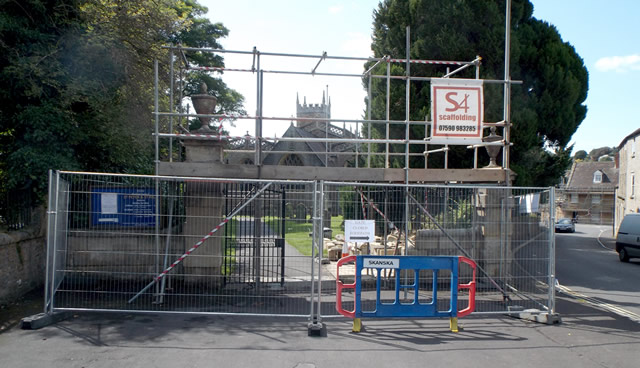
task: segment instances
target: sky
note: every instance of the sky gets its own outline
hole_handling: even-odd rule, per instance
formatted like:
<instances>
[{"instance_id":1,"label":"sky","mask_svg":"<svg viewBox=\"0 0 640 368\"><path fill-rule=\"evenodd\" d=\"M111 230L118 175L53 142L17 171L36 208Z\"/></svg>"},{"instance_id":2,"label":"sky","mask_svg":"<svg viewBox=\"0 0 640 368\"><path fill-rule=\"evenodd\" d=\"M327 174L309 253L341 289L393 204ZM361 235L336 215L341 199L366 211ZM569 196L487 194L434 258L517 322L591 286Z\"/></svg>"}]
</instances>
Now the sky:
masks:
<instances>
[{"instance_id":1,"label":"sky","mask_svg":"<svg viewBox=\"0 0 640 368\"><path fill-rule=\"evenodd\" d=\"M640 94L637 87L640 83L640 0L532 0L535 18L545 21L556 27L564 42L571 44L582 58L589 73L589 92L585 103L588 109L587 116L571 139L575 151L616 146L628 135L640 127ZM212 22L222 22L230 31L228 37L219 40L225 50L250 51L255 47L261 52L313 55L322 55L324 51L330 56L367 57L372 55L370 48L373 10L377 8L378 0L325 1L321 0L278 0L262 1L240 0L229 1L199 0L199 3L209 8L207 15ZM365 92L358 77L328 77L265 73L263 96L264 100L263 117L295 117L297 95L301 102L320 103L327 92L331 99L331 113L333 119L359 119L363 116ZM225 82L245 96L245 107L249 115L255 115L257 95L257 79L255 74L229 71L222 76ZM289 70L310 72L318 64L319 58L288 58L264 55L260 59L263 70ZM317 68L318 72L329 73L362 74L363 61L333 61L323 60ZM253 63L252 56L226 53L224 57L227 68L250 69ZM269 120L264 123L263 136L279 136L291 122ZM232 134L254 133L254 120L239 120L231 130Z\"/></svg>"}]
</instances>

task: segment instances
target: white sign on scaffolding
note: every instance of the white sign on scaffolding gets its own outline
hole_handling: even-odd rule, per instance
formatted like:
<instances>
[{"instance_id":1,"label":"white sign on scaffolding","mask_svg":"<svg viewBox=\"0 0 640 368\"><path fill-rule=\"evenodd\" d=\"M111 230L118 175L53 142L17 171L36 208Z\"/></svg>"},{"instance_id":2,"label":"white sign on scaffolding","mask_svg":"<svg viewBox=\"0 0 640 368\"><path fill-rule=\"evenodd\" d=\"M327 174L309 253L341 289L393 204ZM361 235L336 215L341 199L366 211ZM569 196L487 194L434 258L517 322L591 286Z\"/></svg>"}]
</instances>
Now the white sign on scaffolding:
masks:
<instances>
[{"instance_id":1,"label":"white sign on scaffolding","mask_svg":"<svg viewBox=\"0 0 640 368\"><path fill-rule=\"evenodd\" d=\"M481 80L467 79L431 78L431 109L432 125L431 136L429 140L429 144L439 144L462 145L482 143L483 129L483 84Z\"/></svg>"}]
</instances>

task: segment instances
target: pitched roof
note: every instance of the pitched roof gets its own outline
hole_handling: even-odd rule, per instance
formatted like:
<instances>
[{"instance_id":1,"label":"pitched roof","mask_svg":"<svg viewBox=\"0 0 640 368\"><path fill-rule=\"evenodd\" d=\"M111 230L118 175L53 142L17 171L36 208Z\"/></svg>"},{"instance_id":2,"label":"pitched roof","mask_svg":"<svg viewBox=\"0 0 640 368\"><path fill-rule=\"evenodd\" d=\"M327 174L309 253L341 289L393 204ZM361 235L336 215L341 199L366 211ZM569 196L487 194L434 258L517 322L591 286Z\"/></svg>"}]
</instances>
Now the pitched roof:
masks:
<instances>
[{"instance_id":1,"label":"pitched roof","mask_svg":"<svg viewBox=\"0 0 640 368\"><path fill-rule=\"evenodd\" d=\"M623 149L622 148L626 142L628 140L636 136L640 135L640 128L639 128L624 138L618 146L619 149Z\"/></svg>"},{"instance_id":2,"label":"pitched roof","mask_svg":"<svg viewBox=\"0 0 640 368\"><path fill-rule=\"evenodd\" d=\"M618 186L618 173L619 169L615 168L615 162L611 161L604 161L600 162L576 162L572 167L567 188L582 188L613 189ZM602 182L597 184L593 182L594 173L599 170L603 173Z\"/></svg>"},{"instance_id":3,"label":"pitched roof","mask_svg":"<svg viewBox=\"0 0 640 368\"><path fill-rule=\"evenodd\" d=\"M322 163L324 165L326 165L324 151L325 153L325 144L320 142L314 141L305 141L304 143L309 149L310 153L314 153L316 156ZM283 135L283 137L288 137L311 138L318 138L311 133L303 129L299 128L292 124ZM278 142L274 150L278 150Z\"/></svg>"}]
</instances>

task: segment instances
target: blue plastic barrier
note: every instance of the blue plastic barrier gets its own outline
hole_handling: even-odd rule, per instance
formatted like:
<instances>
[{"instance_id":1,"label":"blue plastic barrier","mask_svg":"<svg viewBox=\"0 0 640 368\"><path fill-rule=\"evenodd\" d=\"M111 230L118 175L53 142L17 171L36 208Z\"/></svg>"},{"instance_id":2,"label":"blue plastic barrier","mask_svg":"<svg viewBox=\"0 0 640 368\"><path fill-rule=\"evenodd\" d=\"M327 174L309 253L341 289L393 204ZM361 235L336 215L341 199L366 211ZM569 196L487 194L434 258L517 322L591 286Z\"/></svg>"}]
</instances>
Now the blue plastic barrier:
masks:
<instances>
[{"instance_id":1,"label":"blue plastic barrier","mask_svg":"<svg viewBox=\"0 0 640 368\"><path fill-rule=\"evenodd\" d=\"M469 258L457 256L349 256L339 260L337 264L337 273L336 284L337 288L336 309L340 314L354 319L354 332L359 332L361 328L360 318L365 317L372 318L392 318L413 317L417 318L442 317L450 317L450 329L457 333L457 318L465 316L473 312L475 308L476 270L476 263ZM370 311L362 311L362 269L374 269L376 273L376 292L375 309ZM451 272L450 285L449 306L448 310L438 310L438 270L447 270ZM391 302L383 302L381 298L382 270L395 270L395 300ZM433 286L430 301L426 303L420 301L419 275L422 270L431 270ZM340 279L340 267L355 262L355 277L353 283L345 284ZM468 265L473 269L472 280L466 284L459 284L459 270L461 262ZM353 310L345 310L342 305L342 294L344 289L350 289L354 290L355 301ZM458 290L469 290L469 299L467 308L458 311ZM412 291L413 297L413 302L401 301L400 291ZM413 270L413 277L406 277L412 281L408 284L403 284L401 274L409 275Z\"/></svg>"}]
</instances>

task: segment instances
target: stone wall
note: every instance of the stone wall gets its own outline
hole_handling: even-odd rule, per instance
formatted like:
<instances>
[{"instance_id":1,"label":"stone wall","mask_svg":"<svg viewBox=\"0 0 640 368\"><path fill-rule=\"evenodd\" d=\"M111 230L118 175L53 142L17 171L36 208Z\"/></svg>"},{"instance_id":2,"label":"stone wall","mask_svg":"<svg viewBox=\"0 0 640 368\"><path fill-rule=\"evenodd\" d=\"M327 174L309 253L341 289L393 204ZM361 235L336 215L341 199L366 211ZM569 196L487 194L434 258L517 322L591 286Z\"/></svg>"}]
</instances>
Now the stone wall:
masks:
<instances>
[{"instance_id":1,"label":"stone wall","mask_svg":"<svg viewBox=\"0 0 640 368\"><path fill-rule=\"evenodd\" d=\"M83 274L83 278L121 280L136 279L145 274L153 274L158 271L157 266L164 259L157 254L164 254L166 239L164 235L159 237L159 248L156 247L156 239L153 231L141 231L137 233L120 234L116 232L109 234L101 234L89 232L74 234L68 238L67 259L66 267L77 272L90 272L91 277ZM181 243L178 247L174 244L171 249L172 255L181 252ZM168 262L173 262L175 257Z\"/></svg>"},{"instance_id":2,"label":"stone wall","mask_svg":"<svg viewBox=\"0 0 640 368\"><path fill-rule=\"evenodd\" d=\"M439 256L464 255L458 247L459 246L470 256L475 259L480 256L479 252L482 248L483 242L483 236L480 228L475 226L475 229L447 229L447 234L457 241L457 245L452 242L440 229L420 230L417 231L416 242L415 247L410 247L408 251L408 255Z\"/></svg>"},{"instance_id":3,"label":"stone wall","mask_svg":"<svg viewBox=\"0 0 640 368\"><path fill-rule=\"evenodd\" d=\"M17 299L28 292L44 284L45 276L46 243L45 238L45 222L44 209L34 211L34 225L20 231L0 232L0 304L6 304Z\"/></svg>"}]
</instances>

